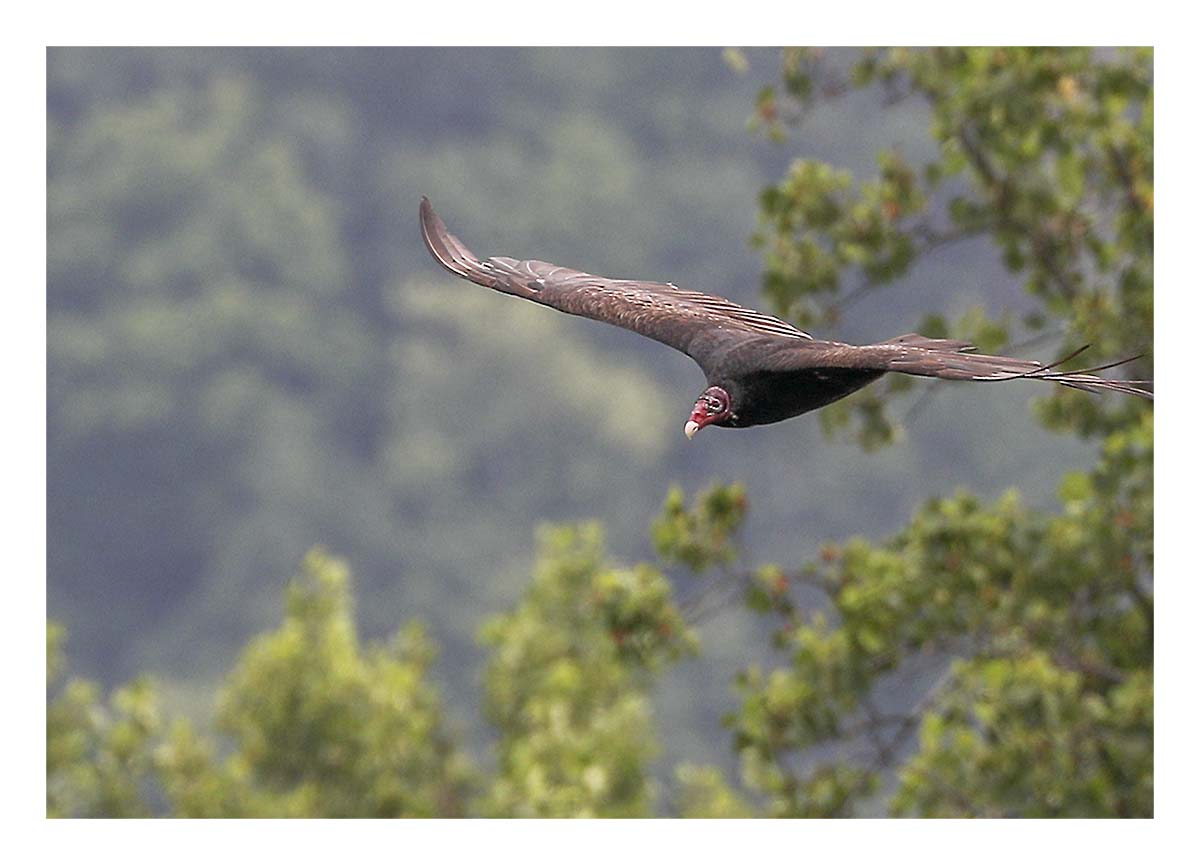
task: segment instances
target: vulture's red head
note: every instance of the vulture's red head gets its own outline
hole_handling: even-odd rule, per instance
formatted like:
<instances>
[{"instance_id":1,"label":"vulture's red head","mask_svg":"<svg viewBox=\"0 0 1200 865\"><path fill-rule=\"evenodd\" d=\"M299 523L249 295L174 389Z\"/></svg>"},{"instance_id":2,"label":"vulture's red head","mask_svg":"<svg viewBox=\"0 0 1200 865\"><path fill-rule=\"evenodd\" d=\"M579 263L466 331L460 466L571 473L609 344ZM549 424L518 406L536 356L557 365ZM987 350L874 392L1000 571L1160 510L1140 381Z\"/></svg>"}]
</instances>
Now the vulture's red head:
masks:
<instances>
[{"instance_id":1,"label":"vulture's red head","mask_svg":"<svg viewBox=\"0 0 1200 865\"><path fill-rule=\"evenodd\" d=\"M685 435L690 439L701 429L710 424L719 423L728 419L732 414L730 397L722 387L712 386L705 390L696 402L690 417L684 428Z\"/></svg>"}]
</instances>

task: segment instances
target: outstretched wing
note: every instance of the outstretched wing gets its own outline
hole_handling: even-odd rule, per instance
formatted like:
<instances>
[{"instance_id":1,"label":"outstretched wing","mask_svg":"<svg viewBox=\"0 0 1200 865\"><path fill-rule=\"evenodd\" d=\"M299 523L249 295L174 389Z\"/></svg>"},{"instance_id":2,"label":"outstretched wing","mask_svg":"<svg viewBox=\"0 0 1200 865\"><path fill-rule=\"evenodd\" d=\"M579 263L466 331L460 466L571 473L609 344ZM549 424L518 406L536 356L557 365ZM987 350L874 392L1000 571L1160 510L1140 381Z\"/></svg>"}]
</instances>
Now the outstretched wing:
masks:
<instances>
[{"instance_id":1,"label":"outstretched wing","mask_svg":"<svg viewBox=\"0 0 1200 865\"><path fill-rule=\"evenodd\" d=\"M1081 370L1061 371L1060 367L1086 350L1086 346L1053 363L1045 364L1038 361L995 355L975 354L973 346L963 341L931 339L917 334L908 334L880 344L861 346L832 343L806 352L782 351L771 356L771 369L832 368L878 370L945 379L988 382L1021 379L1043 380L1090 392L1113 391L1153 399L1153 380L1107 380L1094 374L1139 359L1134 357Z\"/></svg>"},{"instance_id":2,"label":"outstretched wing","mask_svg":"<svg viewBox=\"0 0 1200 865\"><path fill-rule=\"evenodd\" d=\"M811 337L784 321L716 296L684 290L668 283L606 278L537 260L520 260L500 256L481 260L450 232L433 210L428 199L423 197L420 208L422 236L433 257L452 273L476 283L569 313L617 325L658 341L700 360L708 350L740 336L767 336L787 340L811 341Z\"/></svg>"}]
</instances>

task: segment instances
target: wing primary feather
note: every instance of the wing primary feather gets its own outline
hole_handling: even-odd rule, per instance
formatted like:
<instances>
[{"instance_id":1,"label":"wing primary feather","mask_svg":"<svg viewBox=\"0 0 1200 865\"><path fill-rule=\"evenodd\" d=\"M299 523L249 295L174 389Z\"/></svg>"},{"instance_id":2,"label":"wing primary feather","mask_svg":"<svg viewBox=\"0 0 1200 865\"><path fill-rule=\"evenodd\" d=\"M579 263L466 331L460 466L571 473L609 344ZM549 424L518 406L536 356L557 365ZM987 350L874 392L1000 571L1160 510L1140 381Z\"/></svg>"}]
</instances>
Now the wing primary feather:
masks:
<instances>
[{"instance_id":1,"label":"wing primary feather","mask_svg":"<svg viewBox=\"0 0 1200 865\"><path fill-rule=\"evenodd\" d=\"M1111 391L1153 399L1154 393L1141 385L1153 385L1152 380L1138 380L1128 381L1104 379L1091 374L1126 364L1139 359L1140 355L1079 370L1061 371L1059 367L1077 357L1090 347L1085 345L1051 363L1045 364L1008 357L985 355L964 355L933 350L921 358L895 360L887 366L895 371L946 378L990 382L1024 379L1046 381L1089 392ZM1028 369L1012 371L1023 364L1032 364ZM997 371L990 371L987 367L997 367Z\"/></svg>"},{"instance_id":2,"label":"wing primary feather","mask_svg":"<svg viewBox=\"0 0 1200 865\"><path fill-rule=\"evenodd\" d=\"M627 328L691 355L702 367L723 348L741 340L769 338L810 342L812 338L785 321L718 296L682 289L670 283L603 277L534 259L522 260L498 256L482 261L451 233L423 196L420 207L422 238L434 258L451 273L481 285L528 299L558 310Z\"/></svg>"},{"instance_id":3,"label":"wing primary feather","mask_svg":"<svg viewBox=\"0 0 1200 865\"><path fill-rule=\"evenodd\" d=\"M1041 377L1041 374L1067 363L1087 350L1090 346L1085 344L1062 358L1051 363L1041 365L1029 370L1011 374L990 376L988 380L1000 381L1034 377ZM973 359L984 362L989 356L981 355ZM1003 358L996 358L1000 361L1013 361L1021 363L1015 359Z\"/></svg>"},{"instance_id":4,"label":"wing primary feather","mask_svg":"<svg viewBox=\"0 0 1200 865\"><path fill-rule=\"evenodd\" d=\"M1069 375L1089 374L1114 368L1128 364L1140 359L1145 356L1143 353L1120 360L1099 365L1083 369L1068 371L1060 374Z\"/></svg>"},{"instance_id":5,"label":"wing primary feather","mask_svg":"<svg viewBox=\"0 0 1200 865\"><path fill-rule=\"evenodd\" d=\"M420 221L423 240L433 257L448 271L478 284L507 293L531 299L538 293L526 283L526 278L514 267L520 263L512 259L492 259L484 263L456 237L448 231L444 223L433 210L428 198L423 196L420 208ZM509 273L503 273L497 265L502 265Z\"/></svg>"}]
</instances>

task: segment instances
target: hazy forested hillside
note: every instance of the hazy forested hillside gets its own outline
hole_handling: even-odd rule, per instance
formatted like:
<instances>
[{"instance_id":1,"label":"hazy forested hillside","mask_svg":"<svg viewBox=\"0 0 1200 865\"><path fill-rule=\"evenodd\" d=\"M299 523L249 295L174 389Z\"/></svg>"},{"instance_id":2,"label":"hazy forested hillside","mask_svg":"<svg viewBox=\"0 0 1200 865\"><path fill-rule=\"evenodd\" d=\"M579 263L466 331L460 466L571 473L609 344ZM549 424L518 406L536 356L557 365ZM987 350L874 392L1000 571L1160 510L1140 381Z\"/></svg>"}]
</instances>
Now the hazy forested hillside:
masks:
<instances>
[{"instance_id":1,"label":"hazy forested hillside","mask_svg":"<svg viewBox=\"0 0 1200 865\"><path fill-rule=\"evenodd\" d=\"M801 155L872 173L878 149L901 146L914 158L931 153L926 114L884 109L877 86L821 106L783 143L747 129L760 89L780 77L777 51L748 51L749 69L738 72L717 50L300 50L53 50L49 52L48 444L49 616L67 626L72 667L107 683L153 672L178 706L205 717L210 687L251 635L277 622L280 592L313 545L320 544L353 567L360 628L375 637L414 617L426 622L444 650L435 668L453 716L476 737L482 653L475 636L485 615L512 605L528 582L538 523L600 519L613 555L629 562L651 553L645 527L673 483L690 495L716 481L742 481L752 503L744 539L761 559L810 560L826 539L897 532L926 498L965 486L989 499L1014 485L1033 506L1051 503L1064 471L1093 463L1096 444L1048 433L1026 408L1045 388L1022 383L913 393L905 438L877 452L823 437L817 416L748 431L709 430L689 444L681 428L703 381L688 359L638 337L490 293L439 272L420 244L415 218L422 193L477 252L536 257L615 276L654 277L761 306L763 258L748 242L758 227L759 193ZM928 256L887 295L868 296L820 333L849 340L884 338L915 329L924 313L1033 308L1017 277L983 237ZM760 623L735 604L702 622L703 661L689 660L657 692L666 755L731 765L734 757L719 717L735 705L729 677L764 647Z\"/></svg>"}]
</instances>

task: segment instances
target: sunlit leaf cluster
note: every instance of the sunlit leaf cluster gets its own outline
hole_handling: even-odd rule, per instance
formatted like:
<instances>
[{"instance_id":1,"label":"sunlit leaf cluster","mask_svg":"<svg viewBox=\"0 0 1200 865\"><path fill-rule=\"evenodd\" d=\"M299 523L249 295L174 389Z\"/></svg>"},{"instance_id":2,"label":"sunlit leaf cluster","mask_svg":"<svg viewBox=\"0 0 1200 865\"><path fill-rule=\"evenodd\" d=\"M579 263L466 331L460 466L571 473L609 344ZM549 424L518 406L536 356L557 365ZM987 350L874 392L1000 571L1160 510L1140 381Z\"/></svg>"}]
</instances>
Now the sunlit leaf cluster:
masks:
<instances>
[{"instance_id":1,"label":"sunlit leaf cluster","mask_svg":"<svg viewBox=\"0 0 1200 865\"><path fill-rule=\"evenodd\" d=\"M695 649L695 638L673 603L669 581L651 564L619 569L605 562L598 527L547 529L542 536L542 553L533 585L518 608L486 624L483 637L493 652L485 677L488 717L501 732L498 773L485 806L485 813L512 816L646 816L652 812L655 792L648 764L656 752L648 690L651 675L666 663Z\"/></svg>"},{"instance_id":2,"label":"sunlit leaf cluster","mask_svg":"<svg viewBox=\"0 0 1200 865\"><path fill-rule=\"evenodd\" d=\"M1014 492L989 505L966 493L927 503L903 532L880 544L859 538L828 548L790 581L776 568L772 582L752 584L752 606L778 618L776 638L789 664L766 670L752 666L739 680L743 707L731 717L748 786L769 795L769 809L777 815L848 814L898 765L903 782L890 807L897 813L972 816L1146 815L1152 808L1152 431L1148 415L1140 426L1112 437L1096 470L1064 479L1062 514L1046 515L1024 507ZM920 725L919 752L904 760L916 726ZM916 690L897 699L899 682ZM814 752L833 752L815 764ZM790 586L808 591L803 602Z\"/></svg>"}]
</instances>

